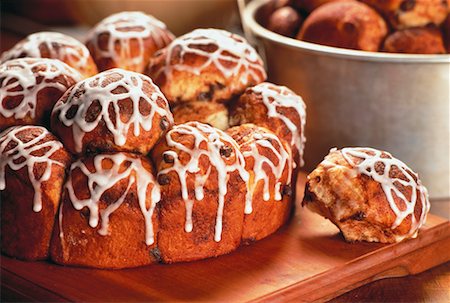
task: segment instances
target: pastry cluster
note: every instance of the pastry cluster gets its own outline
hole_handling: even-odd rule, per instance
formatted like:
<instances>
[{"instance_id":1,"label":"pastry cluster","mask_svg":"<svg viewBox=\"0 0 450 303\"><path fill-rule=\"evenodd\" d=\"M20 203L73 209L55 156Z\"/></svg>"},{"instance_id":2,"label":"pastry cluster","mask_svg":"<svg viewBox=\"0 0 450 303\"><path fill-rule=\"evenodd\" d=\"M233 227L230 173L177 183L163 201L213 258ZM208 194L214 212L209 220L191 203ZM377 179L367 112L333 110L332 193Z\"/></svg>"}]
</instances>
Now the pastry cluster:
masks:
<instances>
[{"instance_id":1,"label":"pastry cluster","mask_svg":"<svg viewBox=\"0 0 450 303\"><path fill-rule=\"evenodd\" d=\"M296 168L301 166L305 140L304 131L306 115L303 99L288 88L265 82L266 76L262 60L254 49L240 36L219 29L198 29L176 39L161 21L139 12L126 12L107 17L90 31L85 45L63 34L43 32L31 35L3 55L0 71L0 180L2 252L24 260L50 259L59 264L103 268L126 268L161 262L167 263L196 260L232 252L240 245L261 239L275 232L289 218L294 202Z\"/></svg>"},{"instance_id":2,"label":"pastry cluster","mask_svg":"<svg viewBox=\"0 0 450 303\"><path fill-rule=\"evenodd\" d=\"M394 53L427 54L442 54L450 52L450 1L432 0L413 1L409 0L314 0L273 0L268 3L261 13L261 23L270 30L282 35L309 42L330 46L374 52L378 51Z\"/></svg>"}]
</instances>

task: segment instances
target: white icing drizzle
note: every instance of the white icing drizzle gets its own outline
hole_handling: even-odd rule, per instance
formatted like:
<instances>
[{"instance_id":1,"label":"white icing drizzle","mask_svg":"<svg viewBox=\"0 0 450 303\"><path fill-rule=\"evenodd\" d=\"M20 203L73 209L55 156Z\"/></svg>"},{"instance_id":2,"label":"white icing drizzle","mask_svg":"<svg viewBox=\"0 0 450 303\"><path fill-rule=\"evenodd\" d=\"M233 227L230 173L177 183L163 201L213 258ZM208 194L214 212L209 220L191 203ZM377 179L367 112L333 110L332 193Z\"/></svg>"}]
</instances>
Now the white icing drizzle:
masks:
<instances>
[{"instance_id":1,"label":"white icing drizzle","mask_svg":"<svg viewBox=\"0 0 450 303\"><path fill-rule=\"evenodd\" d=\"M75 146L76 152L82 152L82 141L85 134L94 130L98 125L100 121L104 121L105 125L114 138L114 143L119 146L123 146L126 143L129 129L132 127L134 136L139 136L141 128L145 131L150 131L152 127L154 118L156 113L162 117L166 117L169 123L173 123L173 118L166 99L158 87L154 85L151 79L144 75L137 73L120 69L111 69L77 83L69 93L65 103L60 100L54 107L53 112L60 111L58 115L59 121L63 123L66 127L72 127L73 137L75 141ZM133 106L133 113L128 121L124 122L121 118L120 108L118 102L127 98L131 99ZM88 122L86 119L90 106L93 102L98 102L102 110L98 115L95 120ZM139 103L144 101L151 105L151 109L148 114L141 113L139 109ZM75 105L79 107L75 115L70 119L66 117L67 112ZM150 96L144 91L144 83L148 83L153 91ZM109 82L110 78L115 74L119 74L121 78L116 81ZM127 91L123 93L113 93L117 88L123 88ZM115 120L109 113L110 107L114 109L115 115ZM158 99L162 100L164 104L162 108L158 105Z\"/></svg>"},{"instance_id":2,"label":"white icing drizzle","mask_svg":"<svg viewBox=\"0 0 450 303\"><path fill-rule=\"evenodd\" d=\"M116 66L127 66L127 69L135 71L142 72L148 62L148 58L144 63L145 47L144 40L148 39L152 39L157 49L161 49L172 41L174 37L167 29L164 23L150 15L137 11L128 11L111 15L103 20L92 29L88 36L88 41L92 43L95 49L95 59L106 58L110 58ZM99 38L101 34L109 34L107 48L100 47ZM136 49L131 50L132 41L137 42L138 48L136 54Z\"/></svg>"},{"instance_id":3,"label":"white icing drizzle","mask_svg":"<svg viewBox=\"0 0 450 303\"><path fill-rule=\"evenodd\" d=\"M197 29L176 39L165 48L165 65L155 72L154 79L163 72L169 81L174 70L188 72L196 76L200 76L201 72L212 64L220 71L225 78L234 76L243 71L239 81L246 86L251 78L259 82L263 81L266 76L262 61L255 49L251 47L245 39L238 35L223 30L215 29ZM206 58L205 62L199 66L193 66L184 62L184 57L190 54L194 54ZM175 64L172 63L175 50L180 52L181 60ZM217 48L214 52L210 52L200 49L202 47L211 45ZM230 89L234 89L235 84L231 83ZM223 62L227 62L230 66L226 66Z\"/></svg>"},{"instance_id":4,"label":"white icing drizzle","mask_svg":"<svg viewBox=\"0 0 450 303\"><path fill-rule=\"evenodd\" d=\"M296 148L299 153L300 162L300 166L304 165L303 157L304 145L306 141L305 134L304 136L306 121L306 105L301 97L285 86L279 86L266 82L264 82L248 89L255 93L260 94L263 102L267 109L267 113L270 118L276 118L281 120L291 132L291 146ZM298 114L301 124L299 129L297 125L286 116L278 112L278 108L293 108Z\"/></svg>"},{"instance_id":5,"label":"white icing drizzle","mask_svg":"<svg viewBox=\"0 0 450 303\"><path fill-rule=\"evenodd\" d=\"M187 183L188 174L194 174L195 178L195 187L194 192L195 200L200 201L204 198L204 187L209 178L213 166L217 172L218 192L218 207L216 219L215 232L214 240L217 242L221 241L223 211L229 178L229 174L237 170L243 181L247 182L249 177L248 173L245 169L245 161L243 156L240 152L236 142L228 135L223 132L208 125L197 122L191 122L174 126L166 135L166 142L169 147L178 149L182 152L187 153L190 157L187 163L183 164L178 157L177 152L169 150L163 153L166 155L174 158L174 162L171 167L161 170L158 174L158 176L164 175L174 171L177 174L181 185L181 194L186 206L186 213L185 232L191 232L193 228L192 221L192 211L194 200L189 198ZM226 144L232 147L234 151L235 162L231 164L227 164L221 155L220 150ZM194 139L194 148L192 149L174 140L172 137L175 133L185 136L192 136ZM199 174L199 164L200 158L205 156L208 157L210 166L204 175ZM200 145L206 146L206 149L200 147Z\"/></svg>"},{"instance_id":6,"label":"white icing drizzle","mask_svg":"<svg viewBox=\"0 0 450 303\"><path fill-rule=\"evenodd\" d=\"M251 150L243 151L244 158L253 157L254 159L254 165L251 169L254 173L253 187L249 184L247 191L245 210L245 214L251 214L253 210L252 207L253 191L260 180L263 180L263 200L267 202L270 198L270 183L269 185L270 176L264 168L267 164L269 167L271 172L275 178L274 197L275 201L282 201L282 184L280 180L287 165L288 175L286 184L289 185L291 183L292 167L292 158L290 150L286 150L277 136L267 132L265 133L255 133L253 137L256 141L249 145L250 149ZM277 158L276 164L270 159L260 153L260 148L271 151L269 152ZM271 141L277 142L279 148L277 149Z\"/></svg>"},{"instance_id":7,"label":"white icing drizzle","mask_svg":"<svg viewBox=\"0 0 450 303\"><path fill-rule=\"evenodd\" d=\"M427 189L422 185L418 175L413 172L406 164L399 160L394 158L389 153L370 148L342 148L341 152L345 160L359 173L370 177L380 184L392 210L396 216L396 219L391 227L393 229L399 226L407 216L411 216L411 227L408 236L415 236L418 230L426 220L426 216L430 208ZM405 180L398 178L391 178L389 174L393 166L398 168ZM414 214L414 210L419 198L422 204L421 218L417 220ZM401 192L396 183L411 189L411 197L407 197ZM394 193L404 204L405 210L401 210L394 201ZM381 175L375 168L378 162L379 163L377 167L378 171L384 164L384 169ZM357 158L362 161L358 163L352 158ZM419 191L419 197L417 194Z\"/></svg>"},{"instance_id":8,"label":"white icing drizzle","mask_svg":"<svg viewBox=\"0 0 450 303\"><path fill-rule=\"evenodd\" d=\"M30 35L16 45L8 51L4 52L1 57L1 63L13 59L23 57L41 58L42 56L40 49L40 46L45 45L49 52L50 53L49 58L65 61L68 57L71 60L70 65L78 70L83 70L88 65L88 61L90 54L87 48L79 41L69 36L55 32L39 32Z\"/></svg>"},{"instance_id":9,"label":"white icing drizzle","mask_svg":"<svg viewBox=\"0 0 450 303\"><path fill-rule=\"evenodd\" d=\"M67 86L82 80L82 76L77 71L61 61L50 59L43 59L27 58L25 59L17 59L6 62L0 66L0 115L7 118L22 119L29 115L33 119L35 118L37 103L37 96L40 91L45 88L53 88L57 89L63 93L70 87ZM6 97L23 96L23 100L14 108L6 108L2 102ZM67 85L66 85L55 79L64 75ZM38 78L41 78L38 82Z\"/></svg>"},{"instance_id":10,"label":"white icing drizzle","mask_svg":"<svg viewBox=\"0 0 450 303\"><path fill-rule=\"evenodd\" d=\"M64 163L52 159L53 154L59 150L64 148L61 142L57 141L55 137L44 128L39 126L19 126L12 127L4 131L0 134L0 190L6 190L5 170L7 166L12 170L17 171L25 167L27 168L29 179L34 190L33 205L33 212L40 212L42 209L42 201L41 188L42 184L50 179L53 165L58 165L64 168ZM30 130L39 130L40 134L30 140L25 142L20 139L20 133L29 131ZM38 179L34 173L34 169L35 165L41 165L45 165L44 171ZM43 143L43 139L50 136L51 139ZM14 146L7 150L7 146Z\"/></svg>"},{"instance_id":11,"label":"white icing drizzle","mask_svg":"<svg viewBox=\"0 0 450 303\"><path fill-rule=\"evenodd\" d=\"M93 160L95 170L92 173L87 167L83 160L78 160L72 164L70 170L80 169L83 174L87 177L88 181L89 198L84 199L80 199L76 196L72 181L72 175L70 174L65 186L71 202L75 209L82 210L85 206L90 210L89 220L89 225L93 228L97 227L100 219L101 223L98 233L104 236L109 234L109 219L111 214L120 207L129 193L132 185L135 184L137 196L140 208L145 220L146 235L145 240L146 244L150 245L154 243L154 234L152 221L152 217L155 208L161 197L159 185L155 181L152 173L143 166L142 161L139 157L131 157L124 153L96 155ZM117 200L109 204L107 208L99 211L99 205L102 195L120 181L128 178L127 188ZM151 204L149 209L146 205L147 197L147 193L151 185ZM60 233L60 237L63 237L62 221L63 219L61 211L59 215ZM102 163L104 160L112 162L112 168L103 168ZM127 161L130 165L125 169L120 165Z\"/></svg>"}]
</instances>

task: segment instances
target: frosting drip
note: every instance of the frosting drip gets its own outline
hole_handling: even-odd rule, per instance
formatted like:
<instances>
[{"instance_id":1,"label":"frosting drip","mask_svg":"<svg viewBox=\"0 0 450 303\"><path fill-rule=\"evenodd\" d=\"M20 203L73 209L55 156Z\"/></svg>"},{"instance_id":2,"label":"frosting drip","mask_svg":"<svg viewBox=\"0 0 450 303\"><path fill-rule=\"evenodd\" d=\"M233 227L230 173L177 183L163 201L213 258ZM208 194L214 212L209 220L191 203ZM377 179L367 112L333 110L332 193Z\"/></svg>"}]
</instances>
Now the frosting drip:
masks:
<instances>
[{"instance_id":1,"label":"frosting drip","mask_svg":"<svg viewBox=\"0 0 450 303\"><path fill-rule=\"evenodd\" d=\"M69 60L71 66L78 70L83 70L88 65L88 61L90 54L87 48L80 42L74 38L57 32L39 32L30 35L24 40L15 45L13 48L8 51L3 53L1 57L1 62L16 58L24 57L41 58L42 56L41 51L41 47L45 46L45 47L49 52L49 58L60 59L64 61Z\"/></svg>"},{"instance_id":2,"label":"frosting drip","mask_svg":"<svg viewBox=\"0 0 450 303\"><path fill-rule=\"evenodd\" d=\"M296 148L299 153L300 161L300 166L304 166L303 156L304 146L306 139L304 134L306 122L306 105L301 97L285 86L276 86L270 83L264 82L250 88L253 92L261 95L263 102L267 109L267 113L269 117L279 119L284 123L291 133L291 146ZM302 127L299 130L296 124L285 115L279 112L279 108L293 108L297 113Z\"/></svg>"},{"instance_id":3,"label":"frosting drip","mask_svg":"<svg viewBox=\"0 0 450 303\"><path fill-rule=\"evenodd\" d=\"M114 62L116 66L119 66L121 61L125 61L124 65L133 70L138 71L143 71L145 62L143 61L146 50L144 40L151 38L157 49L163 48L175 38L167 29L165 24L152 16L137 11L135 12L123 12L112 15L99 22L89 34L88 41L94 43L96 59L103 58L109 58ZM103 34L109 34L107 47L100 47L100 36ZM136 42L138 47L137 50L131 49L132 42Z\"/></svg>"},{"instance_id":4,"label":"frosting drip","mask_svg":"<svg viewBox=\"0 0 450 303\"><path fill-rule=\"evenodd\" d=\"M152 216L157 203L160 201L160 189L151 172L146 169L143 165L140 158L128 156L122 153L107 155L96 155L93 159L94 171L89 170L85 163L81 160L74 162L71 166L70 170L79 169L88 179L88 184L89 197L85 199L80 199L76 196L72 181L72 175L70 174L65 186L70 199L75 209L80 210L86 207L90 210L89 221L89 225L93 228L97 227L101 220L101 224L98 233L104 236L109 234L108 228L110 215L121 206L127 196L130 192L132 185L136 185L136 191L140 209L145 220L146 235L145 240L146 244L150 245L154 243L154 234L152 220ZM122 180L127 180L127 188L117 200L109 204L104 210L99 210L99 205L102 195ZM63 237L62 221L63 219L61 208L59 216L60 232L60 237ZM151 196L151 203L149 208L147 208L147 192L150 190ZM107 161L113 164L110 168L103 168L103 161Z\"/></svg>"},{"instance_id":5,"label":"frosting drip","mask_svg":"<svg viewBox=\"0 0 450 303\"><path fill-rule=\"evenodd\" d=\"M57 139L43 127L35 126L20 126L9 128L0 134L0 190L5 190L6 186L5 174L7 166L15 172L25 167L27 168L29 179L34 190L33 205L33 212L40 212L42 209L42 204L41 187L44 182L48 181L51 176L53 165L58 165L64 168L65 164L52 159L53 154L64 147ZM30 129L39 130L40 134L36 135L29 141L23 141L20 137L20 132L25 132ZM45 166L43 173L39 176L35 176L34 169L35 165ZM44 138L51 138L45 142Z\"/></svg>"},{"instance_id":6,"label":"frosting drip","mask_svg":"<svg viewBox=\"0 0 450 303\"><path fill-rule=\"evenodd\" d=\"M169 81L174 70L188 72L196 76L200 75L202 71L212 65L226 78L234 76L241 72L240 81L244 85L248 83L250 78L256 79L259 83L264 80L266 76L262 61L255 49L250 46L246 40L238 35L223 30L213 29L196 29L196 30L177 38L165 48L165 65L155 73L155 79L163 72ZM199 66L193 66L188 63L185 63L184 58L191 54L204 57L205 61ZM179 51L180 60L173 65L173 59ZM212 51L204 50L206 46L211 46L216 49Z\"/></svg>"},{"instance_id":7,"label":"frosting drip","mask_svg":"<svg viewBox=\"0 0 450 303\"><path fill-rule=\"evenodd\" d=\"M0 77L1 81L0 96L0 114L7 118L14 117L14 119L22 119L29 115L31 118L35 118L37 105L37 96L40 91L45 88L54 88L59 90L63 93L68 89L70 85L81 80L81 75L75 70L59 60L47 59L38 59L29 58L25 59L20 59L12 60L0 65ZM15 97L18 96L23 96L22 100L16 107L12 108L5 107L3 100L9 97ZM65 84L58 80L59 77L64 77Z\"/></svg>"},{"instance_id":8,"label":"frosting drip","mask_svg":"<svg viewBox=\"0 0 450 303\"><path fill-rule=\"evenodd\" d=\"M76 152L82 152L82 142L85 134L92 131L98 126L100 121L104 121L105 126L113 136L115 145L122 146L126 143L129 130L132 129L134 136L140 136L141 128L145 131L151 131L156 114L162 117L166 117L169 122L173 123L173 117L168 109L169 107L166 99L160 90L152 81L149 77L141 74L120 69L111 69L76 84L69 92L67 96L67 102L58 102L53 109L53 113L59 111L58 118L66 127L72 127L73 137L75 141L75 146ZM119 101L129 99L132 101L133 113L126 122L121 117L121 110L119 105ZM96 117L87 121L87 116L91 106L95 101L100 107L100 111ZM142 113L139 108L141 102L145 102L150 105L151 110L147 113ZM68 114L75 106L78 109L74 115ZM113 110L114 115L110 115L110 110ZM124 93L117 90L125 90ZM151 89L151 93L145 92ZM111 78L115 80L111 82Z\"/></svg>"},{"instance_id":9,"label":"frosting drip","mask_svg":"<svg viewBox=\"0 0 450 303\"><path fill-rule=\"evenodd\" d=\"M217 172L218 190L218 206L216 220L214 241L218 242L221 240L223 211L229 178L229 174L236 171L238 172L243 181L247 182L249 177L248 173L245 169L245 161L243 156L240 152L236 142L228 135L223 132L208 125L196 122L191 122L187 124L175 125L166 135L166 139L167 145L189 155L189 160L184 164L175 151L167 151L162 154L174 158L173 165L160 171L157 177L173 172L177 173L181 186L181 194L186 206L186 211L185 232L191 232L193 228L192 221L192 211L194 200L189 198L189 194L187 184L187 177L193 175L195 182L195 187L194 194L195 200L200 201L204 198L204 187L210 176L213 167ZM194 140L194 147L191 149L173 139L173 134L178 134L184 136L192 136ZM232 148L235 155L235 159L234 163L226 163L221 154L221 148L227 146ZM204 174L200 174L200 158L207 156L209 160L209 166L207 170ZM201 148L200 146L206 146L206 148Z\"/></svg>"},{"instance_id":10,"label":"frosting drip","mask_svg":"<svg viewBox=\"0 0 450 303\"><path fill-rule=\"evenodd\" d=\"M392 157L389 153L370 148L343 148L341 152L345 160L359 173L370 177L380 184L392 210L397 217L391 228L394 229L400 225L406 217L411 216L411 227L408 236L414 236L425 220L430 207L427 190L421 183L417 175L408 168L408 166L401 161ZM419 198L422 204L422 211L420 220L417 220L414 214L414 210ZM393 167L397 168L401 173L402 178L395 178L390 177L390 173ZM400 185L411 190L411 196L407 198L398 186ZM404 206L404 211L395 203L394 195L402 201ZM360 160L355 162L355 158Z\"/></svg>"},{"instance_id":11,"label":"frosting drip","mask_svg":"<svg viewBox=\"0 0 450 303\"><path fill-rule=\"evenodd\" d=\"M252 205L253 191L260 180L263 180L263 200L267 202L270 198L270 183L269 185L270 176L265 168L267 165L275 178L274 197L275 201L282 201L282 184L280 180L286 167L288 170L287 185L291 184L292 167L291 154L290 150L286 150L276 135L269 133L256 133L253 137L256 141L250 145L250 150L243 151L244 158L253 157L254 159L254 165L252 169L254 174L253 186L248 186L246 199L245 214L251 214L253 210ZM260 153L260 149L268 149L273 156L277 159L275 164L272 160ZM272 142L277 142L278 148L276 148Z\"/></svg>"}]
</instances>

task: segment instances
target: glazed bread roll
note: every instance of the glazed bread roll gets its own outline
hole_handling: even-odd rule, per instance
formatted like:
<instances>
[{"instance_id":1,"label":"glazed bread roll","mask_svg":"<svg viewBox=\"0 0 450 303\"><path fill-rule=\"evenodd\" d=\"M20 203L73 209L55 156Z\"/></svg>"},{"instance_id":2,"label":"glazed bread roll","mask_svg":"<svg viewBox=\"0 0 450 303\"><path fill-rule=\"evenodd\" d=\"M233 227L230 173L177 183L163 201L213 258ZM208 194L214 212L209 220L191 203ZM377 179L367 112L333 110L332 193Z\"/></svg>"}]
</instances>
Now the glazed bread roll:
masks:
<instances>
[{"instance_id":1,"label":"glazed bread roll","mask_svg":"<svg viewBox=\"0 0 450 303\"><path fill-rule=\"evenodd\" d=\"M11 49L3 53L1 57L1 63L14 59L27 57L34 58L44 58L57 59L65 63L78 71L85 78L89 77L97 73L97 68L87 48L79 41L69 36L55 32L39 32L30 35L18 43Z\"/></svg>"},{"instance_id":2,"label":"glazed bread roll","mask_svg":"<svg viewBox=\"0 0 450 303\"><path fill-rule=\"evenodd\" d=\"M281 226L285 223L291 211L293 203L292 186L291 182L292 178L293 163L290 146L286 143L282 142L276 135L267 129L251 124L245 124L228 129L227 132L237 142L245 160L245 167L249 175L249 180L247 183L247 191L244 224L242 237L243 243L259 240L273 233Z\"/></svg>"},{"instance_id":3,"label":"glazed bread roll","mask_svg":"<svg viewBox=\"0 0 450 303\"><path fill-rule=\"evenodd\" d=\"M2 252L12 257L27 260L39 260L48 258L50 241L56 213L59 206L61 191L65 176L65 169L70 164L71 158L69 154L58 139L41 126L14 126L0 133L0 190L1 212L1 244Z\"/></svg>"},{"instance_id":4,"label":"glazed bread roll","mask_svg":"<svg viewBox=\"0 0 450 303\"><path fill-rule=\"evenodd\" d=\"M265 82L247 89L237 102L232 106L230 116L230 125L234 126L246 123L252 123L266 128L272 131L281 139L288 143L291 148L294 161L301 167L303 164L303 152L306 139L304 134L306 121L306 106L301 97L288 88Z\"/></svg>"},{"instance_id":5,"label":"glazed bread roll","mask_svg":"<svg viewBox=\"0 0 450 303\"><path fill-rule=\"evenodd\" d=\"M237 144L230 136L219 130L205 124L197 122L190 122L185 124L175 125L155 147L152 151L152 158L155 163L162 196L161 203L160 224L158 238L158 245L163 261L167 263L196 260L221 255L234 250L240 245L244 218L244 210L246 190L246 182L248 178L244 158Z\"/></svg>"},{"instance_id":6,"label":"glazed bread roll","mask_svg":"<svg viewBox=\"0 0 450 303\"><path fill-rule=\"evenodd\" d=\"M327 157L308 177L303 204L313 211L331 220L341 231L347 241L363 241L389 243L395 243L407 238L416 238L419 229L424 223L430 207L427 191L416 174L405 164L388 153L370 148L344 148L340 150L332 149Z\"/></svg>"},{"instance_id":7,"label":"glazed bread roll","mask_svg":"<svg viewBox=\"0 0 450 303\"><path fill-rule=\"evenodd\" d=\"M266 75L261 58L245 39L235 34L223 30L213 29L198 29L177 38L165 48L157 52L150 61L147 73L161 89L168 99L171 105L196 101L227 102L233 97L242 93L246 87L254 85L264 81Z\"/></svg>"},{"instance_id":8,"label":"glazed bread roll","mask_svg":"<svg viewBox=\"0 0 450 303\"><path fill-rule=\"evenodd\" d=\"M23 125L30 124L48 126L50 125L50 114L54 105L67 89L79 81L81 81L81 75L75 70L59 60L36 58L22 58L8 61L0 65L0 130L16 125Z\"/></svg>"},{"instance_id":9,"label":"glazed bread roll","mask_svg":"<svg viewBox=\"0 0 450 303\"><path fill-rule=\"evenodd\" d=\"M167 29L165 24L159 20L142 12L121 12L110 16L106 18L99 23L90 31L86 44L92 55L96 63L99 70L102 71L113 68L122 68L128 70L142 73L148 64L150 57L158 50L168 45L174 38L173 34Z\"/></svg>"},{"instance_id":10,"label":"glazed bread roll","mask_svg":"<svg viewBox=\"0 0 450 303\"><path fill-rule=\"evenodd\" d=\"M191 121L196 121L210 125L221 130L225 130L229 128L229 115L228 110L223 104L219 103L214 103L208 102L199 101L195 102L183 103L174 108L173 111L174 120L176 124L180 124L185 123Z\"/></svg>"},{"instance_id":11,"label":"glazed bread roll","mask_svg":"<svg viewBox=\"0 0 450 303\"><path fill-rule=\"evenodd\" d=\"M159 89L150 78L144 75L120 69L111 69L78 83L70 89L66 93L56 104L52 113L52 129L61 139L68 150L75 154L79 154L87 152L108 151L128 151L146 154L173 123L173 118L166 99Z\"/></svg>"},{"instance_id":12,"label":"glazed bread roll","mask_svg":"<svg viewBox=\"0 0 450 303\"><path fill-rule=\"evenodd\" d=\"M53 261L61 264L93 267L100 268L119 268L140 266L153 263L157 260L156 239L158 231L158 215L157 204L160 200L160 190L153 176L153 169L149 160L141 156L127 153L115 153L113 154L99 154L91 157L81 158L71 165L67 181L64 186L64 190L52 240L51 255Z\"/></svg>"},{"instance_id":13,"label":"glazed bread roll","mask_svg":"<svg viewBox=\"0 0 450 303\"><path fill-rule=\"evenodd\" d=\"M442 35L439 29L430 27L426 27L424 28L413 28L397 31L388 36L384 42L383 51L394 53L426 54L444 54L446 51Z\"/></svg>"},{"instance_id":14,"label":"glazed bread roll","mask_svg":"<svg viewBox=\"0 0 450 303\"><path fill-rule=\"evenodd\" d=\"M382 0L384 1L376 0L360 0L375 8L383 14L389 21L392 27L398 29L402 29L414 27L421 27L429 24L433 24L437 26L441 25L449 12L450 6L450 1L446 0Z\"/></svg>"},{"instance_id":15,"label":"glazed bread roll","mask_svg":"<svg viewBox=\"0 0 450 303\"><path fill-rule=\"evenodd\" d=\"M385 21L376 11L363 3L355 1L339 1L322 5L311 13L306 19L296 39L329 46L368 51L378 51L388 31Z\"/></svg>"}]
</instances>

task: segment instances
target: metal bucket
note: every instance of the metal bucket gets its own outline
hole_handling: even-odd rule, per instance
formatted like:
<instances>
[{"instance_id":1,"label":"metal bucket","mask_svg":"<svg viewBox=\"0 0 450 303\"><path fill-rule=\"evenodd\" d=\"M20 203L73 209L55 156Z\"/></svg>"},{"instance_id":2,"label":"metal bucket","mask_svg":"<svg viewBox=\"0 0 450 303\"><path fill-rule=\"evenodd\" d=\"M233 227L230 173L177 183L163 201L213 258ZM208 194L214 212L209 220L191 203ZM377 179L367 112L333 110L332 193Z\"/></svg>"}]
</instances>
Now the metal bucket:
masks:
<instances>
[{"instance_id":1,"label":"metal bucket","mask_svg":"<svg viewBox=\"0 0 450 303\"><path fill-rule=\"evenodd\" d=\"M330 47L300 41L279 35L264 28L256 21L261 8L269 0L254 0L242 10L243 25L248 39L255 43L265 58L270 81L290 87L304 98L307 107L306 146L305 157L306 169L311 170L319 163L332 147L357 146L368 146L388 151L406 163L419 174L423 182L429 189L430 197L437 198L450 197L450 68L450 55L410 55L367 52Z\"/></svg>"}]
</instances>

